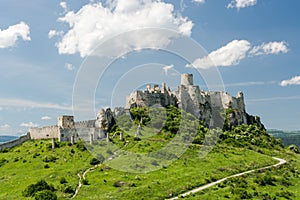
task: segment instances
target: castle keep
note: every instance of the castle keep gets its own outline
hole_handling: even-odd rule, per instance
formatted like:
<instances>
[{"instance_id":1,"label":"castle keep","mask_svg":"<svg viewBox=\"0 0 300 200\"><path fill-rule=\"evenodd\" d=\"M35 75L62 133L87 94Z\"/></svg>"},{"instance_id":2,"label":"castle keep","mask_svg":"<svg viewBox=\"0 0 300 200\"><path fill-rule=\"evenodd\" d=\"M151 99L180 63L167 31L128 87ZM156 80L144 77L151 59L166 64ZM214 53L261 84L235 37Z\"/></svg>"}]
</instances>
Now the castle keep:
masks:
<instances>
[{"instance_id":1,"label":"castle keep","mask_svg":"<svg viewBox=\"0 0 300 200\"><path fill-rule=\"evenodd\" d=\"M166 107L172 105L192 114L203 121L204 125L211 128L222 128L224 125L229 126L234 126L242 124L256 124L259 126L263 126L260 121L259 117L250 115L246 113L243 93L241 91L234 97L223 91L218 91L210 92L201 91L199 86L194 84L192 74L181 74L181 82L176 91L172 91L166 87L166 83L162 83L160 88L158 84L151 87L151 85L147 85L145 90L139 90L131 93L126 99L126 104L125 108L116 108L112 111L109 107L107 110L102 109L98 112L97 119L89 120L87 121L75 122L73 116L59 116L58 118L57 125L38 128L29 128L29 134L31 139L37 139L58 138L59 141L69 141L73 142L79 138L79 137L86 141L91 141L107 137L106 133L115 123L115 117L119 116L133 107L146 107L159 106ZM80 129L80 137L78 134Z\"/></svg>"}]
</instances>

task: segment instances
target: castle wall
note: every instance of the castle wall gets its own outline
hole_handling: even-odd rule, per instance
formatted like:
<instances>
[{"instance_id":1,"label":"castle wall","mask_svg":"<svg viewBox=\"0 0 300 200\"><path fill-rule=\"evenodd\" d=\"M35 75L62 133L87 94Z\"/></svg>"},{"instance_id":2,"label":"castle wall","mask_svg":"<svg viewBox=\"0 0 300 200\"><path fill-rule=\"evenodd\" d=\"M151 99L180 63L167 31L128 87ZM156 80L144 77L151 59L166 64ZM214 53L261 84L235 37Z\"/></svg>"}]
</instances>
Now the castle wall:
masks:
<instances>
[{"instance_id":1,"label":"castle wall","mask_svg":"<svg viewBox=\"0 0 300 200\"><path fill-rule=\"evenodd\" d=\"M156 86L156 90L148 91L150 90L144 91L137 91L130 94L131 95L127 97L126 104L126 109L130 109L131 105L134 104L135 104L140 107L150 107L154 105L168 106L171 105L177 106L177 100L176 96L169 92L164 91L163 94Z\"/></svg>"},{"instance_id":2,"label":"castle wall","mask_svg":"<svg viewBox=\"0 0 300 200\"><path fill-rule=\"evenodd\" d=\"M75 128L71 129L63 129L59 128L58 131L59 131L58 134L58 140L61 142L66 142L71 141L71 137L74 137L74 141L77 141L78 140L78 136L77 131Z\"/></svg>"},{"instance_id":3,"label":"castle wall","mask_svg":"<svg viewBox=\"0 0 300 200\"><path fill-rule=\"evenodd\" d=\"M24 142L30 139L30 135L28 133L27 135L21 136L17 139L1 144L0 145L0 151L7 148L12 148L23 143Z\"/></svg>"},{"instance_id":4,"label":"castle wall","mask_svg":"<svg viewBox=\"0 0 300 200\"><path fill-rule=\"evenodd\" d=\"M30 128L29 130L31 140L32 139L45 139L54 138L58 138L58 126L54 125L56 126L47 126L40 128Z\"/></svg>"},{"instance_id":5,"label":"castle wall","mask_svg":"<svg viewBox=\"0 0 300 200\"><path fill-rule=\"evenodd\" d=\"M95 126L95 121L97 120L85 120L87 121L83 121L75 122L75 127L78 128L94 128Z\"/></svg>"}]
</instances>

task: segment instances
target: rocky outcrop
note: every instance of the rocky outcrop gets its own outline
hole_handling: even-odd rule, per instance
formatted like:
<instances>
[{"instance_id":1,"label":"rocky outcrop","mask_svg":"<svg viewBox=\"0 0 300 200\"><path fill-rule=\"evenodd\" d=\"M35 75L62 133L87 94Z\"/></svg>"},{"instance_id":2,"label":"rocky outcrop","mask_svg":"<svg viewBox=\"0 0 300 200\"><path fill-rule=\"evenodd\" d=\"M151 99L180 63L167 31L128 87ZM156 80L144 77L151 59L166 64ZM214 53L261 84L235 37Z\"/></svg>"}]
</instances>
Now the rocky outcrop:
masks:
<instances>
[{"instance_id":1,"label":"rocky outcrop","mask_svg":"<svg viewBox=\"0 0 300 200\"><path fill-rule=\"evenodd\" d=\"M110 108L105 109L107 110L102 109L98 112L96 121L95 122L95 128L98 128L106 132L109 132L110 130L116 123L113 112L112 112Z\"/></svg>"}]
</instances>

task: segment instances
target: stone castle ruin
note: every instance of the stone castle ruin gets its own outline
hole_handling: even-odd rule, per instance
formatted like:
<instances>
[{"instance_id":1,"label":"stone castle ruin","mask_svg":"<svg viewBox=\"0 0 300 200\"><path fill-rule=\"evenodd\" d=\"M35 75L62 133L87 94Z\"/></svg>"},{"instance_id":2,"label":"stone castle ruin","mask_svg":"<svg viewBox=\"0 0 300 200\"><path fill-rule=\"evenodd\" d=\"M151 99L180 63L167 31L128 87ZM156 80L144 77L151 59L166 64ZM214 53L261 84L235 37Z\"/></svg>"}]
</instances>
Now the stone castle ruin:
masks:
<instances>
[{"instance_id":1,"label":"stone castle ruin","mask_svg":"<svg viewBox=\"0 0 300 200\"><path fill-rule=\"evenodd\" d=\"M98 139L105 139L109 141L108 133L106 134L109 130L116 122L115 118L120 115L128 112L131 107L144 107L159 106L166 107L172 105L192 114L203 121L204 125L210 128L221 128L225 125L232 126L236 126L242 124L256 124L262 127L259 117L248 115L245 109L244 96L242 92L240 92L234 97L223 91L209 92L201 91L199 86L193 83L193 74L181 74L181 82L176 91L171 91L169 87L168 89L163 82L160 88L158 84L151 87L151 85L147 85L144 91L140 90L132 92L126 99L126 104L125 108L115 108L113 111L109 108L105 110L101 109L98 113L96 119L84 121L75 122L73 116L58 116L57 125L38 128L30 128L28 131L31 139L41 139L56 138L60 141L69 141L72 143L81 138L86 141L92 142ZM80 132L80 137L77 133Z\"/></svg>"},{"instance_id":2,"label":"stone castle ruin","mask_svg":"<svg viewBox=\"0 0 300 200\"><path fill-rule=\"evenodd\" d=\"M152 89L148 84L145 91L135 91L128 96L126 100L126 110L136 106L141 107L145 106L149 107L157 105L165 107L172 105L192 114L204 122L205 126L213 128L219 127L224 124L224 119L227 118L230 125L235 126L242 124L251 124L256 123L260 126L262 126L259 117L252 116L246 113L243 93L240 92L234 97L223 91L219 91L209 92L201 91L199 86L193 84L193 74L181 74L181 83L176 91L172 91L168 88L166 90L166 84L162 82L162 88L155 84Z\"/></svg>"}]
</instances>

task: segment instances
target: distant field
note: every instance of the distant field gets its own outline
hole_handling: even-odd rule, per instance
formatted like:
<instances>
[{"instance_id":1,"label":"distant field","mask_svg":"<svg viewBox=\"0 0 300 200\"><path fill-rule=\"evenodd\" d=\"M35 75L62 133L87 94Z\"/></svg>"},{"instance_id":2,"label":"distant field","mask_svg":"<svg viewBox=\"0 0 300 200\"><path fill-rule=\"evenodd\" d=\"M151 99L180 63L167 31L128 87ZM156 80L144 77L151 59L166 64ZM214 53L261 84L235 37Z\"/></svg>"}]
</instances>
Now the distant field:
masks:
<instances>
[{"instance_id":1,"label":"distant field","mask_svg":"<svg viewBox=\"0 0 300 200\"><path fill-rule=\"evenodd\" d=\"M0 136L0 144L13 140L19 138L16 136Z\"/></svg>"},{"instance_id":2,"label":"distant field","mask_svg":"<svg viewBox=\"0 0 300 200\"><path fill-rule=\"evenodd\" d=\"M294 144L299 148L300 148L300 131L289 132L285 131L277 130L269 130L267 131L275 137L281 139L284 145L286 146Z\"/></svg>"}]
</instances>

